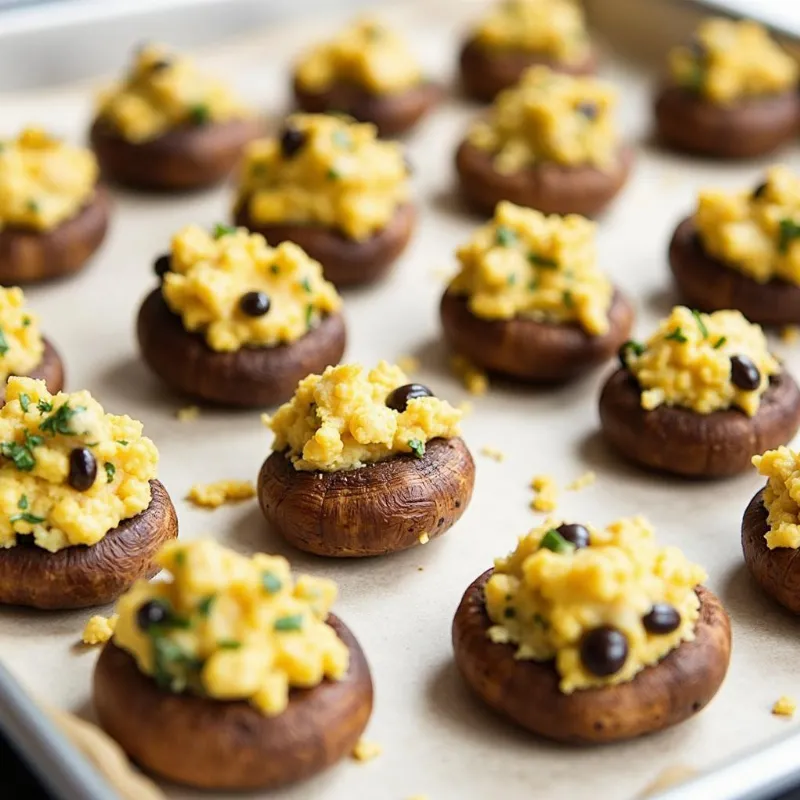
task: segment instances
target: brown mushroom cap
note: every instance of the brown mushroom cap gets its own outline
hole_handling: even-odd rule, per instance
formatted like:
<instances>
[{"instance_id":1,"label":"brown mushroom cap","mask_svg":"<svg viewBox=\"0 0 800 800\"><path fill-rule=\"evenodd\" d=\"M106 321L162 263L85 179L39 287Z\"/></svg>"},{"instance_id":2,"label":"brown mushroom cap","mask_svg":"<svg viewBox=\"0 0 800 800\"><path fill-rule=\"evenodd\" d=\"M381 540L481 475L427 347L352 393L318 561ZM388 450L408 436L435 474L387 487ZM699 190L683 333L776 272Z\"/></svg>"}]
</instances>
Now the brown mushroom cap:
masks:
<instances>
[{"instance_id":1,"label":"brown mushroom cap","mask_svg":"<svg viewBox=\"0 0 800 800\"><path fill-rule=\"evenodd\" d=\"M297 471L284 453L274 452L264 462L258 478L258 492L261 508L271 528L296 548L319 555L335 557L358 557L388 554L418 545L420 536L426 533L431 540L447 531L463 514L472 497L475 469L473 459L461 438L429 440L422 459L410 454L398 454L390 459L357 469L334 472Z\"/></svg>"},{"instance_id":2,"label":"brown mushroom cap","mask_svg":"<svg viewBox=\"0 0 800 800\"><path fill-rule=\"evenodd\" d=\"M102 184L98 184L91 199L74 217L63 222L51 230L39 231L8 226L0 229L0 285L9 286L31 283L66 276L79 270L95 252L103 241L108 227L111 205L109 193Z\"/></svg>"},{"instance_id":3,"label":"brown mushroom cap","mask_svg":"<svg viewBox=\"0 0 800 800\"><path fill-rule=\"evenodd\" d=\"M263 134L264 125L261 119L234 120L195 126L183 125L149 141L138 143L129 142L116 132L110 124L101 119L95 119L90 131L90 141L99 162L102 174L111 181L134 189L173 192L196 190L217 184L229 174L238 161L245 143Z\"/></svg>"},{"instance_id":4,"label":"brown mushroom cap","mask_svg":"<svg viewBox=\"0 0 800 800\"><path fill-rule=\"evenodd\" d=\"M374 282L383 276L407 246L416 223L416 213L413 205L407 203L398 207L393 217L383 229L364 241L356 241L335 230L318 225L291 223L266 224L257 222L250 217L247 199L241 201L235 213L235 224L261 234L274 246L284 241L292 241L299 245L309 256L322 264L325 278L339 287L352 286Z\"/></svg>"},{"instance_id":5,"label":"brown mushroom cap","mask_svg":"<svg viewBox=\"0 0 800 800\"><path fill-rule=\"evenodd\" d=\"M687 477L726 477L752 469L752 456L790 442L800 425L800 391L792 377L785 370L773 377L767 390L762 396L758 412L752 418L739 410L731 409L702 414L685 408L662 405L650 411L641 408L640 389L632 375L626 369L619 369L610 376L602 391L599 406L603 435L623 456L643 466Z\"/></svg>"},{"instance_id":6,"label":"brown mushroom cap","mask_svg":"<svg viewBox=\"0 0 800 800\"><path fill-rule=\"evenodd\" d=\"M178 525L175 510L165 489L158 480L150 482L152 492L150 506L135 517L124 520L97 543L91 546L79 545L71 546L52 553L28 542L26 536L14 547L0 550L0 604L28 606L43 609L76 609L107 604L113 601L139 578L150 578L160 571L153 561L155 555L165 541L178 537Z\"/></svg>"},{"instance_id":7,"label":"brown mushroom cap","mask_svg":"<svg viewBox=\"0 0 800 800\"><path fill-rule=\"evenodd\" d=\"M760 283L706 253L703 248L693 217L688 217L679 224L674 233L669 246L669 261L672 273L680 294L686 303L692 307L709 312L727 309L738 309L751 321L758 324L779 326L800 323L800 286L778 279L773 279L765 283Z\"/></svg>"},{"instance_id":8,"label":"brown mushroom cap","mask_svg":"<svg viewBox=\"0 0 800 800\"><path fill-rule=\"evenodd\" d=\"M373 689L368 663L353 633L331 613L327 621L351 652L348 674L340 681L327 680L311 689L291 689L288 708L278 716L267 717L245 701L224 701L188 694L176 694L160 689L151 678L140 671L133 657L112 642L106 644L97 662L93 683L93 701L101 725L139 765L167 779L203 789L236 790L277 787L318 773L351 753L369 719L373 702Z\"/></svg>"},{"instance_id":9,"label":"brown mushroom cap","mask_svg":"<svg viewBox=\"0 0 800 800\"><path fill-rule=\"evenodd\" d=\"M469 310L467 298L446 291L442 297L440 311L445 337L450 346L481 368L520 380L538 382L563 382L578 376L615 355L621 345L628 339L634 315L631 305L621 292L615 290L609 313L610 329L605 335L592 336L576 323L562 324L542 322L522 317L516 317L509 320L489 320L476 316Z\"/></svg>"},{"instance_id":10,"label":"brown mushroom cap","mask_svg":"<svg viewBox=\"0 0 800 800\"><path fill-rule=\"evenodd\" d=\"M55 394L61 391L64 385L64 369L62 361L58 353L52 344L43 336L44 350L42 359L38 365L25 376L38 380L44 380L49 393ZM0 408L5 402L6 384L0 384Z\"/></svg>"},{"instance_id":11,"label":"brown mushroom cap","mask_svg":"<svg viewBox=\"0 0 800 800\"><path fill-rule=\"evenodd\" d=\"M794 614L800 614L800 561L797 557L799 550L790 548L768 548L765 537L769 530L768 519L768 512L764 504L764 491L762 488L751 500L744 514L741 530L741 537L744 559L751 574L763 591Z\"/></svg>"},{"instance_id":12,"label":"brown mushroom cap","mask_svg":"<svg viewBox=\"0 0 800 800\"><path fill-rule=\"evenodd\" d=\"M626 145L621 146L616 163L606 171L591 165L566 166L550 162L543 162L511 174L501 174L495 170L492 153L478 148L465 139L456 152L456 164L461 195L470 208L482 215L492 215L498 202L506 200L519 205L536 209L546 214L578 214L589 217L596 216L608 205L627 181L634 159L633 150Z\"/></svg>"},{"instance_id":13,"label":"brown mushroom cap","mask_svg":"<svg viewBox=\"0 0 800 800\"><path fill-rule=\"evenodd\" d=\"M559 688L559 676L553 663L516 659L514 645L493 643L486 634L492 623L485 609L484 587L493 570L488 570L473 582L466 591L456 612L452 628L452 638L457 667L470 688L492 708L521 726L546 738L569 743L602 743L628 739L663 729L683 721L704 708L715 695L726 674L730 658L731 636L729 619L717 597L704 586L696 589L701 605L693 642L683 642L656 665L644 668L629 682L563 694Z\"/></svg>"},{"instance_id":14,"label":"brown mushroom cap","mask_svg":"<svg viewBox=\"0 0 800 800\"><path fill-rule=\"evenodd\" d=\"M460 77L465 94L472 99L486 103L491 102L499 92L516 84L525 70L532 66L541 65L546 66L555 71L573 75L591 75L597 70L597 58L594 51L590 52L584 60L573 64L556 61L547 55L518 50L485 48L472 37L464 43L459 56Z\"/></svg>"},{"instance_id":15,"label":"brown mushroom cap","mask_svg":"<svg viewBox=\"0 0 800 800\"><path fill-rule=\"evenodd\" d=\"M172 389L205 401L244 408L272 406L285 401L293 394L298 382L309 374L322 372L327 366L337 364L343 355L346 343L344 318L338 313L324 317L319 325L292 343L270 347L246 347L230 352L217 352L208 347L203 335L186 331L179 316L172 313L163 298L161 290L157 288L147 296L140 309L137 321L137 335L142 356L150 368Z\"/></svg>"},{"instance_id":16,"label":"brown mushroom cap","mask_svg":"<svg viewBox=\"0 0 800 800\"><path fill-rule=\"evenodd\" d=\"M729 105L720 105L709 101L689 89L675 86L667 86L658 93L655 104L655 117L658 135L667 145L678 150L709 156L728 158L750 158L768 153L795 137L800 119L800 98L795 90L779 94L737 101Z\"/></svg>"},{"instance_id":17,"label":"brown mushroom cap","mask_svg":"<svg viewBox=\"0 0 800 800\"><path fill-rule=\"evenodd\" d=\"M405 133L415 126L419 120L438 104L443 94L442 88L434 82L426 81L402 91L383 94L376 94L352 83L338 82L325 91L313 92L304 89L295 78L293 85L294 96L299 108L308 113L342 112L362 122L370 122L376 125L380 137L391 137Z\"/></svg>"}]
</instances>

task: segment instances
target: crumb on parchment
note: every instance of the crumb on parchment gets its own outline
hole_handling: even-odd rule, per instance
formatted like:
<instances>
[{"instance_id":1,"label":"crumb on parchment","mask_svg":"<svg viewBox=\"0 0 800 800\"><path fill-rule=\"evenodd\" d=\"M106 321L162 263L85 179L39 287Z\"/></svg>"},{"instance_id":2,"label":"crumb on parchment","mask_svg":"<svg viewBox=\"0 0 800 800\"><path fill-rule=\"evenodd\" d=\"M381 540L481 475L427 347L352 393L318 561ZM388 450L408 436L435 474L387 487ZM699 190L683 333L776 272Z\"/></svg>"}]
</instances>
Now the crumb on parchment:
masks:
<instances>
[{"instance_id":1,"label":"crumb on parchment","mask_svg":"<svg viewBox=\"0 0 800 800\"><path fill-rule=\"evenodd\" d=\"M382 747L378 743L369 741L364 739L359 739L352 752L352 758L360 762L367 762L377 757L382 754Z\"/></svg>"},{"instance_id":2,"label":"crumb on parchment","mask_svg":"<svg viewBox=\"0 0 800 800\"><path fill-rule=\"evenodd\" d=\"M418 537L419 544L423 545L428 543L430 540L428 533L424 532Z\"/></svg>"},{"instance_id":3,"label":"crumb on parchment","mask_svg":"<svg viewBox=\"0 0 800 800\"><path fill-rule=\"evenodd\" d=\"M119 616L115 614L107 618L101 615L95 615L90 618L86 624L82 634L82 642L87 645L94 645L103 644L110 640L115 628Z\"/></svg>"},{"instance_id":4,"label":"crumb on parchment","mask_svg":"<svg viewBox=\"0 0 800 800\"><path fill-rule=\"evenodd\" d=\"M535 493L531 505L532 510L540 512L545 512L552 511L556 508L558 492L558 486L553 476L542 474L533 477L530 483L530 487Z\"/></svg>"},{"instance_id":5,"label":"crumb on parchment","mask_svg":"<svg viewBox=\"0 0 800 800\"><path fill-rule=\"evenodd\" d=\"M792 697L783 695L774 704L772 708L772 714L778 716L782 716L790 718L793 717L797 709L797 701Z\"/></svg>"},{"instance_id":6,"label":"crumb on parchment","mask_svg":"<svg viewBox=\"0 0 800 800\"><path fill-rule=\"evenodd\" d=\"M199 406L192 405L180 409L176 412L176 416L179 422L184 423L194 421L199 418L200 412Z\"/></svg>"},{"instance_id":7,"label":"crumb on parchment","mask_svg":"<svg viewBox=\"0 0 800 800\"><path fill-rule=\"evenodd\" d=\"M788 325L781 328L780 333L781 342L788 344L795 344L800 338L800 327L795 325Z\"/></svg>"},{"instance_id":8,"label":"crumb on parchment","mask_svg":"<svg viewBox=\"0 0 800 800\"><path fill-rule=\"evenodd\" d=\"M452 371L469 393L475 396L480 396L485 395L489 387L487 374L478 368L462 355L456 355L451 358L450 364Z\"/></svg>"},{"instance_id":9,"label":"crumb on parchment","mask_svg":"<svg viewBox=\"0 0 800 800\"><path fill-rule=\"evenodd\" d=\"M499 463L504 461L505 457L505 453L499 449L489 446L485 446L481 448L480 453L481 455L489 458Z\"/></svg>"},{"instance_id":10,"label":"crumb on parchment","mask_svg":"<svg viewBox=\"0 0 800 800\"><path fill-rule=\"evenodd\" d=\"M222 480L209 484L196 484L192 486L186 498L190 502L199 507L213 509L217 508L226 503L250 499L256 495L256 487L251 481L231 480Z\"/></svg>"},{"instance_id":11,"label":"crumb on parchment","mask_svg":"<svg viewBox=\"0 0 800 800\"><path fill-rule=\"evenodd\" d=\"M566 487L567 491L579 491L595 483L597 477L595 472L591 471L587 471L571 482Z\"/></svg>"}]
</instances>

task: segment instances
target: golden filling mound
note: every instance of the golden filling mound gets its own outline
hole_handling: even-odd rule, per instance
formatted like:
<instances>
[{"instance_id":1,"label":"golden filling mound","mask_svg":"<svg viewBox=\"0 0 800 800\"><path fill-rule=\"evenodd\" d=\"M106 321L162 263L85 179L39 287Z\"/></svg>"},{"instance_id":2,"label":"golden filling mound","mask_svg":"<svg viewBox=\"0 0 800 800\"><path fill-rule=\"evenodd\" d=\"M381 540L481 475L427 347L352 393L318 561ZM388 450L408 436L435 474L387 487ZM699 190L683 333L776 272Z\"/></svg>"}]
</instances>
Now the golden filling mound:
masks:
<instances>
[{"instance_id":1,"label":"golden filling mound","mask_svg":"<svg viewBox=\"0 0 800 800\"><path fill-rule=\"evenodd\" d=\"M44 344L39 327L38 316L27 308L22 290L18 287L6 288L0 287L0 380L4 383L10 375L26 376L41 363L44 352Z\"/></svg>"},{"instance_id":2,"label":"golden filling mound","mask_svg":"<svg viewBox=\"0 0 800 800\"><path fill-rule=\"evenodd\" d=\"M112 86L101 95L97 113L99 117L111 123L116 131L129 142L140 143L154 139L179 126L199 126L249 117L252 113L236 96L226 84L198 70L192 59L174 53L160 45L149 45L137 50L129 72L122 81Z\"/></svg>"},{"instance_id":3,"label":"golden filling mound","mask_svg":"<svg viewBox=\"0 0 800 800\"><path fill-rule=\"evenodd\" d=\"M546 216L537 211L501 201L497 206L494 218L476 231L471 240L456 252L461 268L450 284L448 291L467 297L470 312L484 319L507 319L525 317L546 322L565 323L576 322L592 335L603 335L609 328L608 314L613 294L613 285L596 267L595 224L578 215Z\"/></svg>"},{"instance_id":4,"label":"golden filling mound","mask_svg":"<svg viewBox=\"0 0 800 800\"><path fill-rule=\"evenodd\" d=\"M627 682L645 668L656 664L684 641L693 641L695 624L699 615L699 599L694 589L707 577L700 567L690 562L678 548L658 546L652 527L642 516L617 520L604 529L581 526L588 534L588 545L576 547L560 534L564 527L551 520L521 537L515 550L508 557L495 560L495 570L485 586L486 609L493 624L488 633L493 642L516 644L515 658L546 662L554 658L562 692ZM603 650L604 640L617 643L613 658Z\"/></svg>"},{"instance_id":5,"label":"golden filling mound","mask_svg":"<svg viewBox=\"0 0 800 800\"><path fill-rule=\"evenodd\" d=\"M767 171L766 180L754 189L729 192L718 190L707 190L700 192L694 220L703 248L707 253L760 284L777 278L800 286L800 178L786 166L774 166Z\"/></svg>"},{"instance_id":6,"label":"golden filling mound","mask_svg":"<svg viewBox=\"0 0 800 800\"><path fill-rule=\"evenodd\" d=\"M753 463L761 475L768 479L764 494L764 504L768 511L768 520L769 530L765 537L769 549L782 548L797 549L800 545L800 453L783 446L753 457Z\"/></svg>"},{"instance_id":7,"label":"golden filling mound","mask_svg":"<svg viewBox=\"0 0 800 800\"><path fill-rule=\"evenodd\" d=\"M712 102L723 105L751 97L782 93L795 89L798 78L798 67L794 59L774 41L764 27L750 20L735 21L723 18L709 18L702 22L690 42L673 48L669 55L669 66L672 79L679 85L697 92Z\"/></svg>"},{"instance_id":8,"label":"golden filling mound","mask_svg":"<svg viewBox=\"0 0 800 800\"><path fill-rule=\"evenodd\" d=\"M302 56L296 68L295 76L298 83L304 90L311 92L324 92L337 83L353 84L375 94L387 94L401 92L417 85L423 80L421 69L404 38L371 17L365 17L358 20L330 40L318 45Z\"/></svg>"},{"instance_id":9,"label":"golden filling mound","mask_svg":"<svg viewBox=\"0 0 800 800\"><path fill-rule=\"evenodd\" d=\"M170 575L167 580L151 583L140 579L117 603L118 618L112 641L133 656L140 670L153 678L160 688L177 693L185 691L223 701L246 700L266 716L276 716L287 708L291 688L312 688L327 679L340 680L349 669L349 650L325 621L338 591L333 581L302 575L294 577L285 558L258 553L247 558L206 539L187 543L172 541L164 545L156 560Z\"/></svg>"},{"instance_id":10,"label":"golden filling mound","mask_svg":"<svg viewBox=\"0 0 800 800\"><path fill-rule=\"evenodd\" d=\"M39 129L27 128L14 139L0 140L0 229L8 227L47 231L76 216L93 196L98 176L98 168L94 155L88 149L70 146Z\"/></svg>"},{"instance_id":11,"label":"golden filling mound","mask_svg":"<svg viewBox=\"0 0 800 800\"><path fill-rule=\"evenodd\" d=\"M0 412L0 547L12 547L23 537L31 537L35 545L52 552L74 545L94 545L122 521L136 516L151 504L150 481L156 477L158 454L152 442L142 435L142 424L130 417L107 414L87 391L50 395L43 381L12 377L7 383L6 402ZM85 467L77 470L72 463L76 456Z\"/></svg>"},{"instance_id":12,"label":"golden filling mound","mask_svg":"<svg viewBox=\"0 0 800 800\"><path fill-rule=\"evenodd\" d=\"M459 435L459 422L463 413L444 401L432 396L412 397L402 411L389 407L390 397L395 390L409 384L408 378L399 367L380 362L374 369L368 371L358 363L328 367L322 375L311 374L300 382L292 399L280 407L273 417L265 421L275 435L272 449L278 452L285 451L297 470L332 472L357 468L387 459L398 453L411 453L420 458L424 457L426 443L435 438L451 438Z\"/></svg>"},{"instance_id":13,"label":"golden filling mound","mask_svg":"<svg viewBox=\"0 0 800 800\"><path fill-rule=\"evenodd\" d=\"M246 150L241 172L237 206L246 204L249 214L256 222L264 224L289 222L322 226L340 231L349 238L362 242L385 228L393 218L399 206L409 199L408 175L401 146L397 143L378 140L374 125L357 123L335 116L298 114L288 118L283 134L251 143Z\"/></svg>"},{"instance_id":14,"label":"golden filling mound","mask_svg":"<svg viewBox=\"0 0 800 800\"><path fill-rule=\"evenodd\" d=\"M245 347L270 347L294 342L318 324L323 317L341 309L341 299L332 284L323 279L321 266L294 243L285 242L274 248L269 246L262 235L249 233L243 228L236 229L218 225L214 232L210 233L197 226L186 227L173 238L169 272L164 275L162 293L169 308L180 317L187 331L202 333L209 347L217 351L235 351Z\"/></svg>"},{"instance_id":15,"label":"golden filling mound","mask_svg":"<svg viewBox=\"0 0 800 800\"><path fill-rule=\"evenodd\" d=\"M683 407L704 414L735 407L752 417L757 413L763 395L769 387L769 378L781 371L780 363L770 354L765 334L758 325L749 323L739 311L727 310L705 315L678 305L644 344L628 342L625 352L626 365L641 387L641 407L649 411L662 405Z\"/></svg>"},{"instance_id":16,"label":"golden filling mound","mask_svg":"<svg viewBox=\"0 0 800 800\"><path fill-rule=\"evenodd\" d=\"M577 77L558 74L543 66L527 69L517 85L500 93L486 118L475 121L468 133L468 140L473 146L493 154L495 170L502 174L511 174L543 162L553 162L567 166L590 165L603 169L612 166L618 158L619 138L613 116L616 104L616 93L609 84L591 77Z\"/></svg>"},{"instance_id":17,"label":"golden filling mound","mask_svg":"<svg viewBox=\"0 0 800 800\"><path fill-rule=\"evenodd\" d=\"M583 60L589 53L589 42L583 12L580 6L572 0L505 0L497 3L475 30L474 38L482 47L503 50L519 50L549 57L562 63L574 63Z\"/></svg>"}]
</instances>

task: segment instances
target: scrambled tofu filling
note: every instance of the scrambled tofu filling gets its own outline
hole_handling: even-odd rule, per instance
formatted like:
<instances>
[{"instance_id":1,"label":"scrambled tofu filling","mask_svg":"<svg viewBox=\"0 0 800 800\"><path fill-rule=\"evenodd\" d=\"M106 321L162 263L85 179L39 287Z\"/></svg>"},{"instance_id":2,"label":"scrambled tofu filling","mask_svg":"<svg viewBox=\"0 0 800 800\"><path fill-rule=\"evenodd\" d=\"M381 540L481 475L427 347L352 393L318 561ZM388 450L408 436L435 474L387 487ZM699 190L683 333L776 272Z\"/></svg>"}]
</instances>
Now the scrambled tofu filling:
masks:
<instances>
[{"instance_id":1,"label":"scrambled tofu filling","mask_svg":"<svg viewBox=\"0 0 800 800\"><path fill-rule=\"evenodd\" d=\"M253 114L234 94L227 85L199 71L191 59L176 54L159 45L147 45L136 52L132 66L124 79L104 92L99 100L98 117L110 123L123 138L132 143L142 143L155 139L180 126L200 126L212 123L220 123L249 117Z\"/></svg>"},{"instance_id":2,"label":"scrambled tofu filling","mask_svg":"<svg viewBox=\"0 0 800 800\"><path fill-rule=\"evenodd\" d=\"M749 98L782 93L795 90L798 80L798 66L794 59L774 41L764 27L750 20L737 21L721 18L710 18L703 21L690 41L674 48L669 55L670 74L676 84L696 92L713 103L725 105Z\"/></svg>"},{"instance_id":3,"label":"scrambled tofu filling","mask_svg":"<svg viewBox=\"0 0 800 800\"><path fill-rule=\"evenodd\" d=\"M0 547L13 547L23 538L52 553L73 545L94 545L124 520L135 516L151 505L150 481L156 477L158 454L152 442L142 435L141 423L128 417L107 414L88 392L49 394L43 381L11 377L7 383L6 402L0 412Z\"/></svg>"},{"instance_id":4,"label":"scrambled tofu filling","mask_svg":"<svg viewBox=\"0 0 800 800\"><path fill-rule=\"evenodd\" d=\"M774 166L767 171L766 180L753 189L734 192L707 190L700 192L694 220L703 249L710 255L759 283L765 283L776 278L800 286L800 178L785 166Z\"/></svg>"},{"instance_id":5,"label":"scrambled tofu filling","mask_svg":"<svg viewBox=\"0 0 800 800\"><path fill-rule=\"evenodd\" d=\"M377 95L402 92L419 84L423 79L421 70L405 39L373 18L366 17L358 20L329 41L319 44L304 55L296 67L295 76L298 83L305 91L323 93L338 83L352 84Z\"/></svg>"},{"instance_id":6,"label":"scrambled tofu filling","mask_svg":"<svg viewBox=\"0 0 800 800\"><path fill-rule=\"evenodd\" d=\"M555 662L562 692L627 682L643 669L656 664L684 641L692 641L700 604L695 589L706 577L704 570L688 561L678 548L658 546L651 525L641 517L620 519L604 529L549 521L520 539L516 549L507 557L495 560L495 570L485 586L486 609L493 624L488 631L491 641L516 645L515 658Z\"/></svg>"},{"instance_id":7,"label":"scrambled tofu filling","mask_svg":"<svg viewBox=\"0 0 800 800\"><path fill-rule=\"evenodd\" d=\"M590 47L583 11L574 0L503 0L495 5L474 31L473 39L484 48L505 51L521 51L548 57L556 61L567 64L580 62L587 57Z\"/></svg>"},{"instance_id":8,"label":"scrambled tofu filling","mask_svg":"<svg viewBox=\"0 0 800 800\"><path fill-rule=\"evenodd\" d=\"M369 371L357 363L328 367L322 375L312 374L301 381L292 399L283 405L267 423L275 435L273 451L285 451L297 470L328 472L355 469L405 453L412 453L420 459L424 456L426 443L435 438L451 438L459 435L459 422L463 413L432 395L412 396L398 404L398 391L410 386L407 376L398 367L382 362Z\"/></svg>"},{"instance_id":9,"label":"scrambled tofu filling","mask_svg":"<svg viewBox=\"0 0 800 800\"><path fill-rule=\"evenodd\" d=\"M38 316L27 308L22 290L16 287L8 288L0 288L0 380L4 383L10 375L24 376L40 364L44 353L44 343L39 329Z\"/></svg>"},{"instance_id":10,"label":"scrambled tofu filling","mask_svg":"<svg viewBox=\"0 0 800 800\"><path fill-rule=\"evenodd\" d=\"M337 230L352 240L364 241L385 228L393 218L397 209L409 200L408 173L402 148L398 143L378 140L375 126L328 115L297 114L290 117L280 136L255 141L247 147L241 172L237 206L246 205L251 218L260 224L287 223L318 225Z\"/></svg>"},{"instance_id":11,"label":"scrambled tofu filling","mask_svg":"<svg viewBox=\"0 0 800 800\"><path fill-rule=\"evenodd\" d=\"M777 449L753 457L753 463L759 473L767 478L767 482L764 493L764 504L768 512L768 521L769 529L765 536L768 549L783 548L797 549L800 545L800 453L782 446Z\"/></svg>"},{"instance_id":12,"label":"scrambled tofu filling","mask_svg":"<svg viewBox=\"0 0 800 800\"><path fill-rule=\"evenodd\" d=\"M210 484L196 484L191 487L187 496L188 500L198 507L214 509L228 503L250 499L256 496L256 486L250 481L224 479Z\"/></svg>"},{"instance_id":13,"label":"scrambled tofu filling","mask_svg":"<svg viewBox=\"0 0 800 800\"><path fill-rule=\"evenodd\" d=\"M677 305L646 343L629 342L624 346L623 355L626 366L641 387L641 407L649 411L662 405L682 407L703 414L736 407L752 418L758 411L762 397L769 387L770 378L781 371L780 365L769 351L766 338L760 326L748 322L740 312L725 310L706 315Z\"/></svg>"},{"instance_id":14,"label":"scrambled tofu filling","mask_svg":"<svg viewBox=\"0 0 800 800\"><path fill-rule=\"evenodd\" d=\"M487 117L474 122L468 133L468 141L477 148L492 153L494 167L499 174L512 174L544 162L552 162L568 166L589 165L604 169L614 166L618 158L619 139L614 119L614 112L617 100L615 91L609 84L594 78L558 74L543 66L528 68L517 85L499 93Z\"/></svg>"},{"instance_id":15,"label":"scrambled tofu filling","mask_svg":"<svg viewBox=\"0 0 800 800\"><path fill-rule=\"evenodd\" d=\"M171 574L167 580L152 583L141 580L117 602L118 619L112 641L134 658L140 670L153 678L161 689L177 693L185 691L223 701L246 700L266 716L277 716L287 708L291 688L313 688L327 679L341 680L349 669L349 649L325 621L338 592L334 582L304 575L294 577L285 558L258 553L248 558L208 540L166 543L157 557L157 563Z\"/></svg>"},{"instance_id":16,"label":"scrambled tofu filling","mask_svg":"<svg viewBox=\"0 0 800 800\"><path fill-rule=\"evenodd\" d=\"M14 139L0 139L0 227L22 228L37 231L48 231L75 217L93 197L98 176L98 167L94 155L88 149L71 146L39 129L27 128Z\"/></svg>"},{"instance_id":17,"label":"scrambled tofu filling","mask_svg":"<svg viewBox=\"0 0 800 800\"><path fill-rule=\"evenodd\" d=\"M474 315L486 319L507 319L525 317L544 322L577 323L590 335L603 335L609 328L608 314L613 295L613 285L596 265L595 224L577 215L547 216L535 210L500 202L497 207L494 218L476 231L471 240L457 251L460 270L450 283L448 292L466 296L469 309Z\"/></svg>"},{"instance_id":18,"label":"scrambled tofu filling","mask_svg":"<svg viewBox=\"0 0 800 800\"><path fill-rule=\"evenodd\" d=\"M337 312L341 306L341 299L332 284L322 278L322 267L293 242L285 242L272 249L261 234L250 234L243 228L237 229L219 225L212 234L196 226L186 227L173 238L169 271L164 276L162 286L163 297L171 310L180 317L187 331L202 333L209 347L216 351L235 351L245 347L271 347L296 341L319 323L324 316Z\"/></svg>"}]
</instances>

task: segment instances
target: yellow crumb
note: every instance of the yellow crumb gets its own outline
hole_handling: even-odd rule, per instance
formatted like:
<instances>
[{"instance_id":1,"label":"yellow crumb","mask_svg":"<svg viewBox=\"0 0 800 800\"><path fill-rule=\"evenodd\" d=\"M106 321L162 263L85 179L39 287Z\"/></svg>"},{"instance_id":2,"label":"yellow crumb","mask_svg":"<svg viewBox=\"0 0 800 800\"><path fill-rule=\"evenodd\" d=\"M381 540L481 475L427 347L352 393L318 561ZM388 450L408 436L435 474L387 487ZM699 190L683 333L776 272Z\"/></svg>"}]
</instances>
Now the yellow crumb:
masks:
<instances>
[{"instance_id":1,"label":"yellow crumb","mask_svg":"<svg viewBox=\"0 0 800 800\"><path fill-rule=\"evenodd\" d=\"M457 407L462 413L463 417L465 417L471 414L473 410L473 403L467 400L464 400L459 403Z\"/></svg>"},{"instance_id":2,"label":"yellow crumb","mask_svg":"<svg viewBox=\"0 0 800 800\"><path fill-rule=\"evenodd\" d=\"M793 325L784 326L780 331L780 337L783 342L787 344L795 344L800 338L800 327Z\"/></svg>"},{"instance_id":3,"label":"yellow crumb","mask_svg":"<svg viewBox=\"0 0 800 800\"><path fill-rule=\"evenodd\" d=\"M428 795L424 795L418 794L419 795L414 795L407 798L407 800L429 800L429 799Z\"/></svg>"},{"instance_id":4,"label":"yellow crumb","mask_svg":"<svg viewBox=\"0 0 800 800\"><path fill-rule=\"evenodd\" d=\"M772 714L792 718L797 708L797 703L794 698L787 696L781 696L774 704L772 708Z\"/></svg>"},{"instance_id":5,"label":"yellow crumb","mask_svg":"<svg viewBox=\"0 0 800 800\"><path fill-rule=\"evenodd\" d=\"M183 423L186 422L190 422L195 420L199 417L200 411L199 406L193 405L179 409L176 414L178 420Z\"/></svg>"},{"instance_id":6,"label":"yellow crumb","mask_svg":"<svg viewBox=\"0 0 800 800\"><path fill-rule=\"evenodd\" d=\"M419 359L411 355L404 355L399 357L396 361L397 366L408 375L411 375L419 371L420 365Z\"/></svg>"},{"instance_id":7,"label":"yellow crumb","mask_svg":"<svg viewBox=\"0 0 800 800\"><path fill-rule=\"evenodd\" d=\"M505 454L501 450L488 446L481 447L480 454L492 459L497 462L502 462L505 458Z\"/></svg>"},{"instance_id":8,"label":"yellow crumb","mask_svg":"<svg viewBox=\"0 0 800 800\"><path fill-rule=\"evenodd\" d=\"M216 508L228 502L250 499L256 495L255 485L250 481L222 480L209 484L196 484L192 486L186 499L197 506L207 508Z\"/></svg>"},{"instance_id":9,"label":"yellow crumb","mask_svg":"<svg viewBox=\"0 0 800 800\"><path fill-rule=\"evenodd\" d=\"M428 543L430 540L428 533L422 533L418 538L419 543L423 545Z\"/></svg>"},{"instance_id":10,"label":"yellow crumb","mask_svg":"<svg viewBox=\"0 0 800 800\"><path fill-rule=\"evenodd\" d=\"M115 614L108 618L101 615L92 616L87 622L82 635L82 642L87 645L91 645L104 644L111 638L119 616Z\"/></svg>"},{"instance_id":11,"label":"yellow crumb","mask_svg":"<svg viewBox=\"0 0 800 800\"><path fill-rule=\"evenodd\" d=\"M536 511L545 512L554 510L556 506L558 491L558 486L554 478L548 475L537 475L531 480L530 487L534 490L535 494L533 501L531 503L531 508Z\"/></svg>"},{"instance_id":12,"label":"yellow crumb","mask_svg":"<svg viewBox=\"0 0 800 800\"><path fill-rule=\"evenodd\" d=\"M469 393L476 396L484 395L488 389L488 378L485 372L479 369L463 356L457 355L451 358L451 368L454 373L462 383Z\"/></svg>"},{"instance_id":13,"label":"yellow crumb","mask_svg":"<svg viewBox=\"0 0 800 800\"><path fill-rule=\"evenodd\" d=\"M578 477L566 486L567 491L579 491L589 486L593 485L596 481L596 473L592 471L587 471L587 472Z\"/></svg>"},{"instance_id":14,"label":"yellow crumb","mask_svg":"<svg viewBox=\"0 0 800 800\"><path fill-rule=\"evenodd\" d=\"M369 761L382 754L382 748L379 744L362 739L359 739L352 752L352 757L356 760L362 762Z\"/></svg>"}]
</instances>

